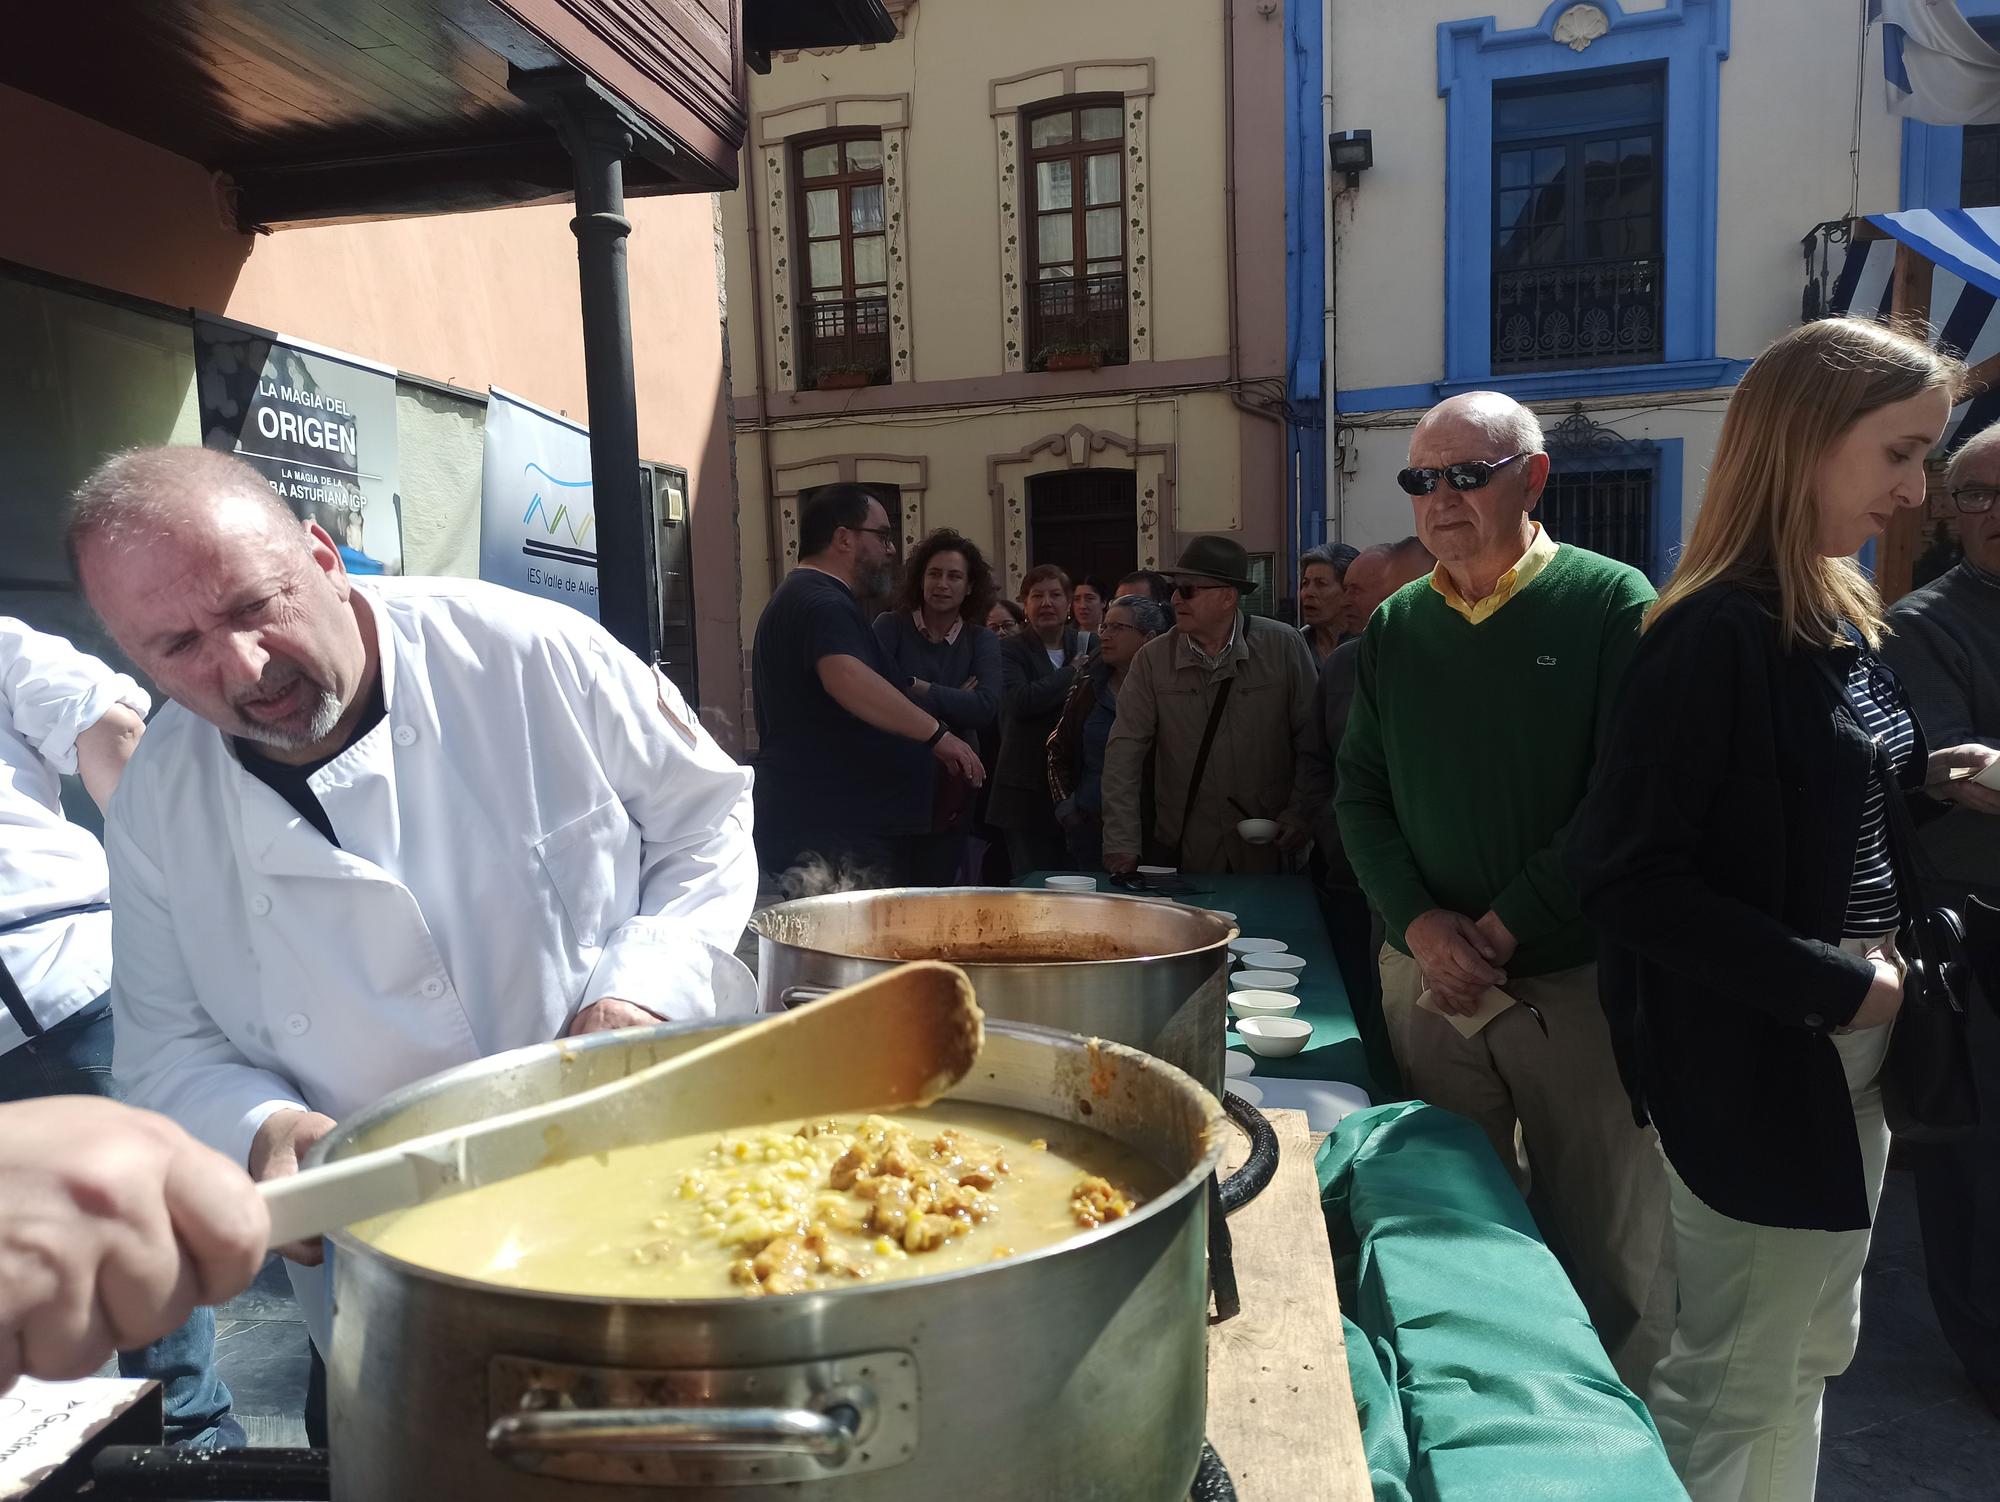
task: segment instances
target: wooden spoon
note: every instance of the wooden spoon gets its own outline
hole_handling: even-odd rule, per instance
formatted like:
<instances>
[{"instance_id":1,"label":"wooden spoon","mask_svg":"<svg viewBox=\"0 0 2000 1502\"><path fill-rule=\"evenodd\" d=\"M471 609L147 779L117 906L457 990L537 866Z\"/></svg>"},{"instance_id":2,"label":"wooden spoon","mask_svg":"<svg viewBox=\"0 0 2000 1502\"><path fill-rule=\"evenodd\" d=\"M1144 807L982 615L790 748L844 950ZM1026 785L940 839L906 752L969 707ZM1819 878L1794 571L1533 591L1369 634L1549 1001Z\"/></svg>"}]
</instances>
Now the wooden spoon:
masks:
<instances>
[{"instance_id":1,"label":"wooden spoon","mask_svg":"<svg viewBox=\"0 0 2000 1502\"><path fill-rule=\"evenodd\" d=\"M947 1092L973 1067L983 1042L983 1019L963 970L928 960L909 964L716 1039L619 1080L548 1103L432 1133L258 1185L271 1216L270 1247L317 1237L344 1226L573 1159L641 1143L762 1122L925 1105Z\"/></svg>"}]
</instances>

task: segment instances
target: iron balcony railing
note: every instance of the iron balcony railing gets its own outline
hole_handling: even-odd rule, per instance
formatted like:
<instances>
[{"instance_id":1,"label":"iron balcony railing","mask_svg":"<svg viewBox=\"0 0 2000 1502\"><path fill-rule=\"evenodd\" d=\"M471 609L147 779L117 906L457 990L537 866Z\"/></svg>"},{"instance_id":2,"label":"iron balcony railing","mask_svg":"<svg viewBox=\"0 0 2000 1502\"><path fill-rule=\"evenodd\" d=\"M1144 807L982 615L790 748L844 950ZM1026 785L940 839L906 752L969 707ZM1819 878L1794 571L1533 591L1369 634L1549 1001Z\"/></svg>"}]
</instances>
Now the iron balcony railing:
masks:
<instances>
[{"instance_id":1,"label":"iron balcony railing","mask_svg":"<svg viewBox=\"0 0 2000 1502\"><path fill-rule=\"evenodd\" d=\"M888 380L890 369L890 322L887 296L877 295L808 303L801 355L801 384L809 390L824 375L850 371L864 373L871 384Z\"/></svg>"},{"instance_id":2,"label":"iron balcony railing","mask_svg":"<svg viewBox=\"0 0 2000 1502\"><path fill-rule=\"evenodd\" d=\"M1662 357L1663 262L1656 258L1546 266L1496 272L1494 279L1492 361L1495 370L1540 366L1561 367L1651 362Z\"/></svg>"},{"instance_id":3,"label":"iron balcony railing","mask_svg":"<svg viewBox=\"0 0 2000 1502\"><path fill-rule=\"evenodd\" d=\"M1031 368L1042 369L1048 350L1087 345L1096 348L1105 364L1125 364L1128 357L1128 305L1126 277L1122 271L1079 277L1036 281L1031 306L1030 335Z\"/></svg>"}]
</instances>

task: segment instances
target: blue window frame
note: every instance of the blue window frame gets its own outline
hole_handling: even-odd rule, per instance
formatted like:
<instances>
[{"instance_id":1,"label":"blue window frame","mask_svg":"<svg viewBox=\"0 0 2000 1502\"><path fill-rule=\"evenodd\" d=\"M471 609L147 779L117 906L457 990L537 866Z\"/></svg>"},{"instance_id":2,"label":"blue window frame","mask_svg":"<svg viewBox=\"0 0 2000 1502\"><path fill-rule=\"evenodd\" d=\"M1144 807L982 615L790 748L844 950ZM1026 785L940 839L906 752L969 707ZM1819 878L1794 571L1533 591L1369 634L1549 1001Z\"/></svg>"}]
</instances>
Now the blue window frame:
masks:
<instances>
[{"instance_id":1,"label":"blue window frame","mask_svg":"<svg viewBox=\"0 0 2000 1502\"><path fill-rule=\"evenodd\" d=\"M1978 169L1994 165L1982 136L1992 141L1996 127L1934 126L1906 118L1902 135L1900 209L1938 209L1985 206L2000 199L1984 199L1980 180L1991 176ZM1958 0L1958 7L1988 41L2000 46L2000 0ZM1970 161L1966 149L1968 136L1972 137L1975 148ZM1970 186L1976 191L1968 198L1964 190Z\"/></svg>"},{"instance_id":2,"label":"blue window frame","mask_svg":"<svg viewBox=\"0 0 2000 1502\"><path fill-rule=\"evenodd\" d=\"M1720 65L1729 48L1729 0L1669 0L1659 9L1628 14L1616 0L1596 0L1608 22L1606 33L1580 50L1554 40L1555 26L1573 0L1554 0L1535 26L1502 33L1492 17L1440 23L1438 30L1439 92L1448 101L1445 379L1435 387L1439 395L1493 383L1524 399L1727 385L1742 368L1715 353L1715 279ZM1634 363L1523 371L1495 365L1496 178L1509 101L1574 85L1589 95L1593 80L1657 78L1660 98L1655 192L1668 210L1654 219L1660 265L1656 352L1633 354Z\"/></svg>"}]
</instances>

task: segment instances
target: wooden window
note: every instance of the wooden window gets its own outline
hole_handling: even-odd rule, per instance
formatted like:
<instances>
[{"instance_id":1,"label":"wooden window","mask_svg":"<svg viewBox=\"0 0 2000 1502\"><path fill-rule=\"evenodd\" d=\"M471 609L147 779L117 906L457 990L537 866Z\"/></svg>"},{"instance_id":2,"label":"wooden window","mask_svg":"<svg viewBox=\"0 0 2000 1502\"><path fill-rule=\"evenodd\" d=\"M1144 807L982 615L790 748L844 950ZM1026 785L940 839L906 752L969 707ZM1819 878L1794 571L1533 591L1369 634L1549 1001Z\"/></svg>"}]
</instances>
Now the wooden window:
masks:
<instances>
[{"instance_id":1,"label":"wooden window","mask_svg":"<svg viewBox=\"0 0 2000 1502\"><path fill-rule=\"evenodd\" d=\"M1128 357L1124 102L1115 96L1071 100L1029 111L1022 124L1031 212L1025 216L1030 291L1028 329L1029 369L1082 363L1124 363Z\"/></svg>"},{"instance_id":2,"label":"wooden window","mask_svg":"<svg viewBox=\"0 0 2000 1502\"><path fill-rule=\"evenodd\" d=\"M1652 73L1557 83L1538 82L1495 93L1495 135L1492 365L1496 370L1538 366L1574 367L1658 360L1663 349L1662 74Z\"/></svg>"},{"instance_id":3,"label":"wooden window","mask_svg":"<svg viewBox=\"0 0 2000 1502\"><path fill-rule=\"evenodd\" d=\"M888 383L890 376L887 246L882 139L872 132L808 138L795 143L800 291L800 385L805 388Z\"/></svg>"}]
</instances>

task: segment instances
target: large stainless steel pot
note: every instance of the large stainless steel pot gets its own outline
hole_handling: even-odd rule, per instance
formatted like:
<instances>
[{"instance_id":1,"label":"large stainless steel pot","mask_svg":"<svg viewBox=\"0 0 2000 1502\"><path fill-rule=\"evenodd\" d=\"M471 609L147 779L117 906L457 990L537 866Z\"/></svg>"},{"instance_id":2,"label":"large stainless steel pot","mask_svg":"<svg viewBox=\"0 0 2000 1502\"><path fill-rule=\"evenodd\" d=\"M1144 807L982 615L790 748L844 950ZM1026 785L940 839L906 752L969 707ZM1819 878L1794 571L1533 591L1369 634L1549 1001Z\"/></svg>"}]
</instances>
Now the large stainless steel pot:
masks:
<instances>
[{"instance_id":1,"label":"large stainless steel pot","mask_svg":"<svg viewBox=\"0 0 2000 1502\"><path fill-rule=\"evenodd\" d=\"M760 995L765 1010L776 1010L875 975L912 958L938 958L961 966L970 977L980 1006L990 1018L1023 1021L1129 1044L1175 1064L1218 1095L1222 1089L1225 1051L1227 943L1236 931L1231 923L1202 909L1114 895L1000 888L913 888L831 894L779 904L754 915L750 926L758 934Z\"/></svg>"},{"instance_id":2,"label":"large stainless steel pot","mask_svg":"<svg viewBox=\"0 0 2000 1502\"><path fill-rule=\"evenodd\" d=\"M809 1502L920 1502L1047 1498L1075 1502L1180 1502L1197 1470L1205 1407L1207 1185L1227 1135L1218 1102L1184 1074L1134 1050L1032 1027L990 1025L979 1065L953 1098L1024 1108L1095 1128L1140 1150L1174 1175L1173 1186L1126 1219L1042 1252L954 1274L785 1297L641 1302L529 1293L432 1272L383 1255L348 1232L334 1237L335 1318L328 1364L335 1502L475 1498L482 1502L624 1502L648 1488L671 1498L802 1498ZM417 1083L342 1124L315 1155L322 1162L603 1083L685 1050L717 1031L706 1025L601 1035L508 1053Z\"/></svg>"}]
</instances>

